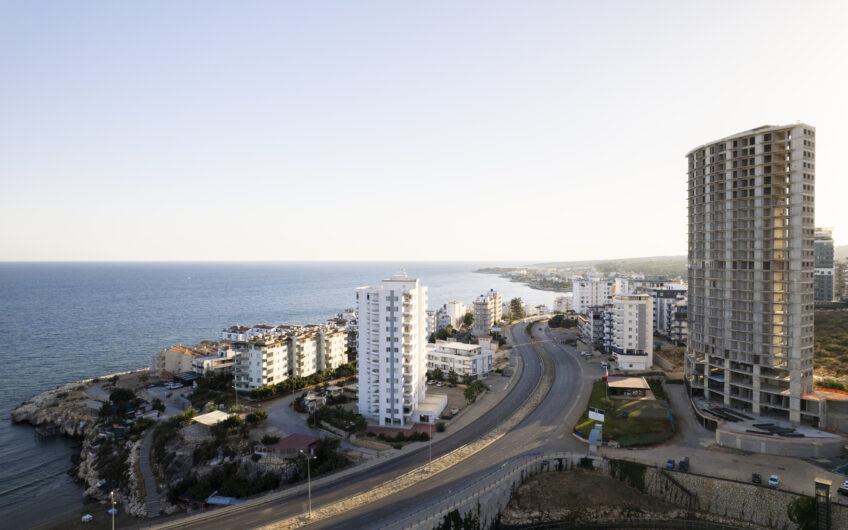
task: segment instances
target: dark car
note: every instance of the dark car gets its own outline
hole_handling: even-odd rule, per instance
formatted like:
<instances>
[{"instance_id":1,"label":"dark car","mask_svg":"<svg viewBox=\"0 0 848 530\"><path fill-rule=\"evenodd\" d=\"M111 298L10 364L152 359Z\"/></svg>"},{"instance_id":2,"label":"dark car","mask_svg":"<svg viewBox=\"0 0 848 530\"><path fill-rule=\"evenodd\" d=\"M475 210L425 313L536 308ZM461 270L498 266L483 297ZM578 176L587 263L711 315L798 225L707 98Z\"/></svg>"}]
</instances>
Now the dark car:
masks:
<instances>
[{"instance_id":1,"label":"dark car","mask_svg":"<svg viewBox=\"0 0 848 530\"><path fill-rule=\"evenodd\" d=\"M762 480L760 474L756 473L753 473L752 476L752 482L755 484L761 484L762 482Z\"/></svg>"},{"instance_id":2,"label":"dark car","mask_svg":"<svg viewBox=\"0 0 848 530\"><path fill-rule=\"evenodd\" d=\"M679 461L678 466L678 470L682 472L688 472L689 470L689 457L685 457Z\"/></svg>"},{"instance_id":3,"label":"dark car","mask_svg":"<svg viewBox=\"0 0 848 530\"><path fill-rule=\"evenodd\" d=\"M666 463L666 468L669 469L675 469L675 462L673 459L669 459Z\"/></svg>"}]
</instances>

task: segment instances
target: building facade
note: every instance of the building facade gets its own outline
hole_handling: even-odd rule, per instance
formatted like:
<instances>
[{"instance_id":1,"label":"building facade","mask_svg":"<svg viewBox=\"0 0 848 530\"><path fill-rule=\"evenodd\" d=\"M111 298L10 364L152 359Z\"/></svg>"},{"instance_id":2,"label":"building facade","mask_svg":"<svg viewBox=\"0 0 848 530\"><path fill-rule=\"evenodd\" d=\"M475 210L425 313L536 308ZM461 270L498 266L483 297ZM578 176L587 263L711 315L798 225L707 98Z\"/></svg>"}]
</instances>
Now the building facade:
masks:
<instances>
[{"instance_id":1,"label":"building facade","mask_svg":"<svg viewBox=\"0 0 848 530\"><path fill-rule=\"evenodd\" d=\"M653 298L647 294L618 294L613 297L612 304L604 310L604 344L606 351L612 355L617 367L622 370L647 370L653 366Z\"/></svg>"},{"instance_id":2,"label":"building facade","mask_svg":"<svg viewBox=\"0 0 848 530\"><path fill-rule=\"evenodd\" d=\"M290 377L307 377L320 371L337 368L347 361L347 331L334 325L281 325L276 327L268 326L264 334L251 336L245 340L231 342L230 347L234 355L233 368L237 390L248 391L264 386L278 383Z\"/></svg>"},{"instance_id":3,"label":"building facade","mask_svg":"<svg viewBox=\"0 0 848 530\"><path fill-rule=\"evenodd\" d=\"M764 126L697 147L688 153L688 299L689 335L685 365L685 378L690 392L734 407L787 418L793 422L816 420L809 411L814 408L803 396L813 391L813 319L815 130L807 124Z\"/></svg>"},{"instance_id":4,"label":"building facade","mask_svg":"<svg viewBox=\"0 0 848 530\"><path fill-rule=\"evenodd\" d=\"M461 377L466 375L477 378L484 378L493 368L493 362L494 352L491 348L491 340L480 340L480 344L476 345L449 341L437 340L435 344L427 344L427 369L432 370L439 368L445 375L452 370Z\"/></svg>"},{"instance_id":5,"label":"building facade","mask_svg":"<svg viewBox=\"0 0 848 530\"><path fill-rule=\"evenodd\" d=\"M502 320L502 313L503 303L502 296L498 292L491 289L490 291L477 297L472 303L474 323L472 331L474 335L479 336L490 334L494 325Z\"/></svg>"},{"instance_id":6,"label":"building facade","mask_svg":"<svg viewBox=\"0 0 848 530\"><path fill-rule=\"evenodd\" d=\"M395 277L383 280L380 286L358 288L356 292L359 318L359 374L358 407L360 414L383 425L402 426L415 419L417 406L426 399L426 332L427 288L402 273Z\"/></svg>"},{"instance_id":7,"label":"building facade","mask_svg":"<svg viewBox=\"0 0 848 530\"><path fill-rule=\"evenodd\" d=\"M687 333L687 285L681 283L667 284L665 287L649 288L645 291L653 298L653 306L654 332L667 338L679 346L685 344Z\"/></svg>"},{"instance_id":8,"label":"building facade","mask_svg":"<svg viewBox=\"0 0 848 530\"><path fill-rule=\"evenodd\" d=\"M835 298L835 286L836 282L835 273L833 230L832 228L815 228L814 256L814 297L816 302L832 302Z\"/></svg>"},{"instance_id":9,"label":"building facade","mask_svg":"<svg viewBox=\"0 0 848 530\"><path fill-rule=\"evenodd\" d=\"M591 278L593 279L579 279L575 278L572 283L573 295L573 310L577 313L582 314L586 313L589 308L606 305L611 302L614 289L614 280Z\"/></svg>"},{"instance_id":10,"label":"building facade","mask_svg":"<svg viewBox=\"0 0 848 530\"><path fill-rule=\"evenodd\" d=\"M568 293L555 297L553 307L554 312L567 313L573 311L573 293Z\"/></svg>"}]
</instances>

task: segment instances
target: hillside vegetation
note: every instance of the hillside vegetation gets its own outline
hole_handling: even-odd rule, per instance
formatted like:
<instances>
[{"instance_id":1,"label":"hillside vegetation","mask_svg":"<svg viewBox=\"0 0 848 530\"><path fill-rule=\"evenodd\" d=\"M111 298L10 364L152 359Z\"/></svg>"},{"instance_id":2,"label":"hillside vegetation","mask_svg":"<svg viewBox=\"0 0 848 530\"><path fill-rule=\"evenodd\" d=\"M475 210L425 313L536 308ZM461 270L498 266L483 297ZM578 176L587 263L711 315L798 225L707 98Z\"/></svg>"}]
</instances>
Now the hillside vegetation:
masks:
<instances>
[{"instance_id":1,"label":"hillside vegetation","mask_svg":"<svg viewBox=\"0 0 848 530\"><path fill-rule=\"evenodd\" d=\"M831 376L842 378L848 378L848 311L816 311L815 318L814 365L816 375Z\"/></svg>"}]
</instances>

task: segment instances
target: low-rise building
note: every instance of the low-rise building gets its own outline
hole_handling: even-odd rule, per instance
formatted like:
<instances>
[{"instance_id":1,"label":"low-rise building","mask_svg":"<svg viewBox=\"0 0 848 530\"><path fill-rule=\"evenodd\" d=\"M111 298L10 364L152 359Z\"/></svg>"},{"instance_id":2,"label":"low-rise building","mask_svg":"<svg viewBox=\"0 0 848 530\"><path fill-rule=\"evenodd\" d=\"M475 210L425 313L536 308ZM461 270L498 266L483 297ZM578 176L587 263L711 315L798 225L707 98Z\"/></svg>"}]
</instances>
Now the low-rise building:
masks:
<instances>
[{"instance_id":1,"label":"low-rise building","mask_svg":"<svg viewBox=\"0 0 848 530\"><path fill-rule=\"evenodd\" d=\"M427 344L427 370L431 371L437 368L446 374L452 370L461 377L466 375L478 378L484 378L493 368L493 358L495 352L492 348L492 342L490 337L481 337L480 344L466 344L453 341L437 340L435 344Z\"/></svg>"},{"instance_id":2,"label":"low-rise building","mask_svg":"<svg viewBox=\"0 0 848 530\"><path fill-rule=\"evenodd\" d=\"M176 373L193 371L194 361L196 359L208 356L213 352L204 348L191 348L180 345L176 345L162 350L153 355L151 367L151 375L166 379L172 378Z\"/></svg>"},{"instance_id":3,"label":"low-rise building","mask_svg":"<svg viewBox=\"0 0 848 530\"><path fill-rule=\"evenodd\" d=\"M573 311L573 292L557 296L554 300L553 307L554 312L567 313Z\"/></svg>"},{"instance_id":4,"label":"low-rise building","mask_svg":"<svg viewBox=\"0 0 848 530\"><path fill-rule=\"evenodd\" d=\"M215 355L210 355L194 358L192 365L192 370L198 374L202 375L224 373L233 373L234 369L235 353L229 345L223 345Z\"/></svg>"}]
</instances>

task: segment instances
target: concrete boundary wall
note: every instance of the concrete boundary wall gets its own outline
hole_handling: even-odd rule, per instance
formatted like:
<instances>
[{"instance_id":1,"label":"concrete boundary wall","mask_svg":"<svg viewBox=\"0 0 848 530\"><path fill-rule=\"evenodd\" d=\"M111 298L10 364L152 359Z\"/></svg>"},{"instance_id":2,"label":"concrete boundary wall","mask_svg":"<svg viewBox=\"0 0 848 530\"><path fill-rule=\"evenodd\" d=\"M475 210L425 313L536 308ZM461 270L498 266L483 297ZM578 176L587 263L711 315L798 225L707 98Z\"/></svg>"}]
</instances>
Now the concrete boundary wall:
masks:
<instances>
[{"instance_id":1,"label":"concrete boundary wall","mask_svg":"<svg viewBox=\"0 0 848 530\"><path fill-rule=\"evenodd\" d=\"M731 432L720 427L716 429L716 441L719 445L753 453L770 454L785 456L809 458L808 457L820 458L835 457L843 455L846 440L842 438L829 441L815 440L808 438L781 438L775 437L769 438L752 434Z\"/></svg>"}]
</instances>

